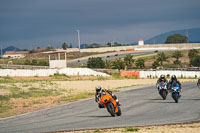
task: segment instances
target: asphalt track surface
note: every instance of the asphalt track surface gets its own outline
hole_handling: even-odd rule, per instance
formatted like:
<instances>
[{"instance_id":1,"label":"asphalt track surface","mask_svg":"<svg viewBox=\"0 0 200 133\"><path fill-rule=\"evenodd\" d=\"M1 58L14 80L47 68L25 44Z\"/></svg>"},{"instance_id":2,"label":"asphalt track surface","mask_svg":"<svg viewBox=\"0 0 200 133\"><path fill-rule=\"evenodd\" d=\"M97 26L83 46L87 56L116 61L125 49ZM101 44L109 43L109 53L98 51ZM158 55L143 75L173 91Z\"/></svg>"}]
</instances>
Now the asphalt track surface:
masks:
<instances>
[{"instance_id":1,"label":"asphalt track surface","mask_svg":"<svg viewBox=\"0 0 200 133\"><path fill-rule=\"evenodd\" d=\"M139 56L151 54L155 53L153 52L136 52L138 53L134 52L132 53L127 53L119 54L115 54L107 56L103 56L101 55L99 56L103 59L101 60L113 60L117 58L122 58L129 54L133 55L134 56ZM68 66L79 65L86 63L87 63L88 59L83 59L79 58L81 59L77 59L70 61L70 59L67 63Z\"/></svg>"},{"instance_id":2,"label":"asphalt track surface","mask_svg":"<svg viewBox=\"0 0 200 133\"><path fill-rule=\"evenodd\" d=\"M168 124L190 122L200 122L200 90L195 83L183 83L183 87L182 96L179 101L179 103L175 103L169 94L166 100L162 100L157 91L156 86L151 86L135 87L129 88L116 94L120 100L122 112L122 116L111 117L106 109L99 109L94 99L89 99L58 106L34 112L16 116L8 118L0 119L0 133L7 133L40 132L55 131L84 129L105 128L113 127L134 126L156 125L159 124Z\"/></svg>"}]
</instances>

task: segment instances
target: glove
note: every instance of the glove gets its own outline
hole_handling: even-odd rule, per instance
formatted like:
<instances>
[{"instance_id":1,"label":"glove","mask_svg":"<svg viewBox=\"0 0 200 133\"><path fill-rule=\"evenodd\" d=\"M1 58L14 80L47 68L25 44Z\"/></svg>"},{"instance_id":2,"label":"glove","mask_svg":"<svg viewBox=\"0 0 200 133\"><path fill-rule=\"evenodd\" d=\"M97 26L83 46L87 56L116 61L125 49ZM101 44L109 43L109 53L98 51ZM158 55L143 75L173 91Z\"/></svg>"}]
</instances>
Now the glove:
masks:
<instances>
[{"instance_id":1,"label":"glove","mask_svg":"<svg viewBox=\"0 0 200 133\"><path fill-rule=\"evenodd\" d=\"M99 96L96 96L95 101L98 102L99 100Z\"/></svg>"}]
</instances>

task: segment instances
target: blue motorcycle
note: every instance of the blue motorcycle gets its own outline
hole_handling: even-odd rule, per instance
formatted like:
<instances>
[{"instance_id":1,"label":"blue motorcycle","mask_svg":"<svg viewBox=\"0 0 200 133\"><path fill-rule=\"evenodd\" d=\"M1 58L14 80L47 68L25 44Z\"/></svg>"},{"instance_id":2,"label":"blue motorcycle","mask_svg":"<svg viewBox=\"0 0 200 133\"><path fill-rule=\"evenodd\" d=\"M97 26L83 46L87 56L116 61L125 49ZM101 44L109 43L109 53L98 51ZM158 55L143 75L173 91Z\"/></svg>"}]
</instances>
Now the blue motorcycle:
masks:
<instances>
[{"instance_id":1,"label":"blue motorcycle","mask_svg":"<svg viewBox=\"0 0 200 133\"><path fill-rule=\"evenodd\" d=\"M180 88L178 83L174 83L171 85L171 89L172 97L177 104L180 97Z\"/></svg>"}]
</instances>

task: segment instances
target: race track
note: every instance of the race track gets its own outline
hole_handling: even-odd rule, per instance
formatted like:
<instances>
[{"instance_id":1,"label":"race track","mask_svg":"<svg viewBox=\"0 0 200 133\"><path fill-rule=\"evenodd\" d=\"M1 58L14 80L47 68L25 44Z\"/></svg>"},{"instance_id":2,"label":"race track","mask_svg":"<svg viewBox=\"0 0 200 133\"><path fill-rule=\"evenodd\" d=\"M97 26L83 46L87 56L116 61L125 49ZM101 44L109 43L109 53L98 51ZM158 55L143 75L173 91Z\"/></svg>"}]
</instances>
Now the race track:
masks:
<instances>
[{"instance_id":1,"label":"race track","mask_svg":"<svg viewBox=\"0 0 200 133\"><path fill-rule=\"evenodd\" d=\"M66 130L89 129L98 128L121 127L126 126L137 126L152 125L161 124L180 123L189 122L200 121L200 89L196 85L196 83L183 83L183 89L182 96L178 104L174 102L169 94L166 100L162 100L157 91L156 86L136 87L128 88L127 90L116 94L120 100L122 112L122 116L118 117L110 117L110 115L106 109L99 109L96 102L92 99L84 100L77 102L69 103L71 104L62 105L47 109L25 114L12 117L8 118L0 119L0 133L11 133L34 132L61 131Z\"/></svg>"}]
</instances>

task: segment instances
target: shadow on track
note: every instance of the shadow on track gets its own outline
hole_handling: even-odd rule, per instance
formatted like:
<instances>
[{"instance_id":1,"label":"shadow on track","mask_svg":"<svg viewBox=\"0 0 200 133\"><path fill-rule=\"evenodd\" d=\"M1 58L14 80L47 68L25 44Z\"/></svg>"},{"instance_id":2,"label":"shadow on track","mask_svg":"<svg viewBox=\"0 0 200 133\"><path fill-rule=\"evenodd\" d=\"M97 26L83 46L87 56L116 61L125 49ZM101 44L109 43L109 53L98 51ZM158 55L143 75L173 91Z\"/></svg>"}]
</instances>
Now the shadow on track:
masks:
<instances>
[{"instance_id":1,"label":"shadow on track","mask_svg":"<svg viewBox=\"0 0 200 133\"><path fill-rule=\"evenodd\" d=\"M106 116L76 116L79 117L91 117L102 118L109 117L113 117L108 115Z\"/></svg>"},{"instance_id":2,"label":"shadow on track","mask_svg":"<svg viewBox=\"0 0 200 133\"><path fill-rule=\"evenodd\" d=\"M184 101L188 100L195 101L200 101L200 99L182 99L180 100L186 100Z\"/></svg>"},{"instance_id":3,"label":"shadow on track","mask_svg":"<svg viewBox=\"0 0 200 133\"><path fill-rule=\"evenodd\" d=\"M166 102L164 101L162 102L152 102L155 103L176 103L174 101L170 102ZM180 103L180 102L179 101L179 103Z\"/></svg>"},{"instance_id":4,"label":"shadow on track","mask_svg":"<svg viewBox=\"0 0 200 133\"><path fill-rule=\"evenodd\" d=\"M163 101L161 98L159 99L141 99L143 100L156 101L161 101L159 100Z\"/></svg>"},{"instance_id":5,"label":"shadow on track","mask_svg":"<svg viewBox=\"0 0 200 133\"><path fill-rule=\"evenodd\" d=\"M154 102L150 102L153 103L174 103L174 101L169 101L161 99L142 99L144 100L151 101L156 101Z\"/></svg>"}]
</instances>

